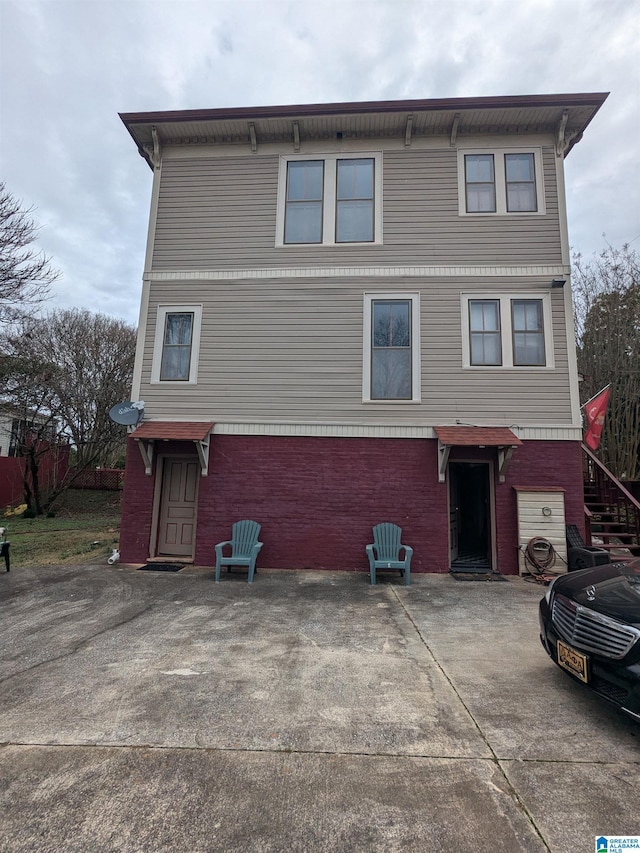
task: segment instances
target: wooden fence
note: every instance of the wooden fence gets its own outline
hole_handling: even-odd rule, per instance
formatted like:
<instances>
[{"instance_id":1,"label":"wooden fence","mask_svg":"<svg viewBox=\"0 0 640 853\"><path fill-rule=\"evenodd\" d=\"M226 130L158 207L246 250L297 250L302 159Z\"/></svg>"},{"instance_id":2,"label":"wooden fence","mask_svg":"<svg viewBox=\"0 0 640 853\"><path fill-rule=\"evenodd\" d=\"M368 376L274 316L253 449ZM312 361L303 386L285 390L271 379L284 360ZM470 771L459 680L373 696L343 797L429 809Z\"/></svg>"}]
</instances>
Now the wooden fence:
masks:
<instances>
[{"instance_id":1,"label":"wooden fence","mask_svg":"<svg viewBox=\"0 0 640 853\"><path fill-rule=\"evenodd\" d=\"M114 469L100 468L98 469L89 469L82 472L73 480L72 487L76 489L103 490L117 491L123 488L125 469Z\"/></svg>"}]
</instances>

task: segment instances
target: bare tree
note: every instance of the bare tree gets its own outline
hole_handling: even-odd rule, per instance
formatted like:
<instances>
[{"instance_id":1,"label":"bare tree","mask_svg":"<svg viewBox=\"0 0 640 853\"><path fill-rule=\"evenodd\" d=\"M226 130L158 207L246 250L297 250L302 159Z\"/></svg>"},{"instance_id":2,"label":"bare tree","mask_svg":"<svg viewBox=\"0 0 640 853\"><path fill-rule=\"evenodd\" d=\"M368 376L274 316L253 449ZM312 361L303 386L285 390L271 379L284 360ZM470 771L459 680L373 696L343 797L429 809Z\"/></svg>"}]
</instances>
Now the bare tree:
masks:
<instances>
[{"instance_id":1,"label":"bare tree","mask_svg":"<svg viewBox=\"0 0 640 853\"><path fill-rule=\"evenodd\" d=\"M27 501L37 513L48 508L58 495L71 484L68 478L60 482L45 496L39 495L33 475L38 463L37 450L55 434L57 441L70 443L75 455L74 474L93 466L110 467L115 459L122 456L126 437L125 429L109 420L108 413L112 406L128 397L131 385L135 348L135 330L120 320L81 310L56 310L41 318L23 316L0 336L0 382L2 401L13 411L21 411L25 424L30 424L23 451L31 468L30 490L24 489Z\"/></svg>"},{"instance_id":2,"label":"bare tree","mask_svg":"<svg viewBox=\"0 0 640 853\"><path fill-rule=\"evenodd\" d=\"M44 253L36 251L32 246L37 236L37 227L30 217L31 209L23 209L20 204L6 188L4 182L0 182L0 322L9 320L17 309L24 311L25 306L38 304L47 298L50 286L61 274L51 266L50 260Z\"/></svg>"},{"instance_id":3,"label":"bare tree","mask_svg":"<svg viewBox=\"0 0 640 853\"><path fill-rule=\"evenodd\" d=\"M584 402L607 385L611 385L609 408L604 424L599 454L616 476L631 479L640 479L640 259L635 251L626 246L619 250L609 246L606 250L587 261L579 255L574 256L572 280L574 293L579 370L583 376L580 399Z\"/></svg>"}]
</instances>

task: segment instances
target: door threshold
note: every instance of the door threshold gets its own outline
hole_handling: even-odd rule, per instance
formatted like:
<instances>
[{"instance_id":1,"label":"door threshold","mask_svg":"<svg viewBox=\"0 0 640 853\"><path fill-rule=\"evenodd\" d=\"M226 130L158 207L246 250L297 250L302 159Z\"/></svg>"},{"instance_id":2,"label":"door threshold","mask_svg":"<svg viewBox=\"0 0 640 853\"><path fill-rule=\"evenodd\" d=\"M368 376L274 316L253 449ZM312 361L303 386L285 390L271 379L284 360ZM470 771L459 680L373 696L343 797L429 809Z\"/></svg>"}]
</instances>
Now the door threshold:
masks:
<instances>
[{"instance_id":1,"label":"door threshold","mask_svg":"<svg viewBox=\"0 0 640 853\"><path fill-rule=\"evenodd\" d=\"M467 561L463 560L456 560L451 563L450 570L451 573L471 573L486 574L492 572L491 566L487 560L478 559L480 560L471 560Z\"/></svg>"},{"instance_id":2,"label":"door threshold","mask_svg":"<svg viewBox=\"0 0 640 853\"><path fill-rule=\"evenodd\" d=\"M159 563L163 564L168 563L180 563L186 565L192 565L195 560L191 557L186 557L166 555L166 556L147 557L146 564Z\"/></svg>"}]
</instances>

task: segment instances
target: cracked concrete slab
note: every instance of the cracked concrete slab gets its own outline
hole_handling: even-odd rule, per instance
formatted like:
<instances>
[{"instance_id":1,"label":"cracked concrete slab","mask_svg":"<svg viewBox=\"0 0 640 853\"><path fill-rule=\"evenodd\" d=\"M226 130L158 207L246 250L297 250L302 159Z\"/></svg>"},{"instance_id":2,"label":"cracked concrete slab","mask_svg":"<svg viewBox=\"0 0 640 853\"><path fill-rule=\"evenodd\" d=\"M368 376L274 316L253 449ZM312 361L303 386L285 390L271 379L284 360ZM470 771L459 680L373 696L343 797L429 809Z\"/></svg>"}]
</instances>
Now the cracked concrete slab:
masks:
<instances>
[{"instance_id":1,"label":"cracked concrete slab","mask_svg":"<svg viewBox=\"0 0 640 853\"><path fill-rule=\"evenodd\" d=\"M20 811L11 808L4 828L15 840L14 853L33 850L100 851L104 850L169 851L363 851L486 850L510 852L546 850L523 809L518 807L499 768L491 762L470 760L454 763L445 759L382 758L368 756L157 749L127 749L75 747L10 747L2 763L11 770L4 778L6 798L24 797ZM479 832L490 813L492 841L489 848ZM31 783L27 791L20 782L27 777Z\"/></svg>"},{"instance_id":2,"label":"cracked concrete slab","mask_svg":"<svg viewBox=\"0 0 640 853\"><path fill-rule=\"evenodd\" d=\"M216 585L209 570L190 569L177 574L137 572L128 566L21 569L2 578L0 639L0 850L381 850L590 850L595 834L633 833L633 814L627 795L640 780L640 727L563 676L544 655L537 636L537 604L543 590L516 577L502 584L460 583L441 575L416 575L408 589L391 580L371 588L365 574L261 571L251 587L242 576L228 576Z\"/></svg>"},{"instance_id":3,"label":"cracked concrete slab","mask_svg":"<svg viewBox=\"0 0 640 853\"><path fill-rule=\"evenodd\" d=\"M586 760L571 762L508 761L500 763L507 777L527 807L529 813L551 850L564 851L594 850L596 836L640 836L640 824L638 796L639 766L636 759L625 762L593 762ZM579 736L573 743L580 742Z\"/></svg>"}]
</instances>

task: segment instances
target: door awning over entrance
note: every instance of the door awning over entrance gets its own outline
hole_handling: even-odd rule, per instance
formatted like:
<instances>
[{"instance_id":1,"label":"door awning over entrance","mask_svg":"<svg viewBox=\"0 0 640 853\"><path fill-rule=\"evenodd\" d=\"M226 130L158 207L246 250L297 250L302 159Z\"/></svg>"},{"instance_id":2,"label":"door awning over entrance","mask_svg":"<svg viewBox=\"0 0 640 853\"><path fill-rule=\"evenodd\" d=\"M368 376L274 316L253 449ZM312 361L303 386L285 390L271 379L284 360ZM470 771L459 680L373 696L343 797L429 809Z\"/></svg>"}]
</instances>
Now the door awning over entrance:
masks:
<instances>
[{"instance_id":1,"label":"door awning over entrance","mask_svg":"<svg viewBox=\"0 0 640 853\"><path fill-rule=\"evenodd\" d=\"M497 447L499 481L504 482L506 469L515 448L522 445L522 441L507 427L446 426L435 427L435 431L438 438L438 450L439 482L444 482L451 446Z\"/></svg>"},{"instance_id":2,"label":"door awning over entrance","mask_svg":"<svg viewBox=\"0 0 640 853\"><path fill-rule=\"evenodd\" d=\"M208 472L210 433L214 426L214 422L171 422L149 421L139 425L132 434L132 438L137 442L145 465L145 471L146 475L151 475L154 449L154 441L193 441L196 447L201 465L201 476L206 476Z\"/></svg>"}]
</instances>

